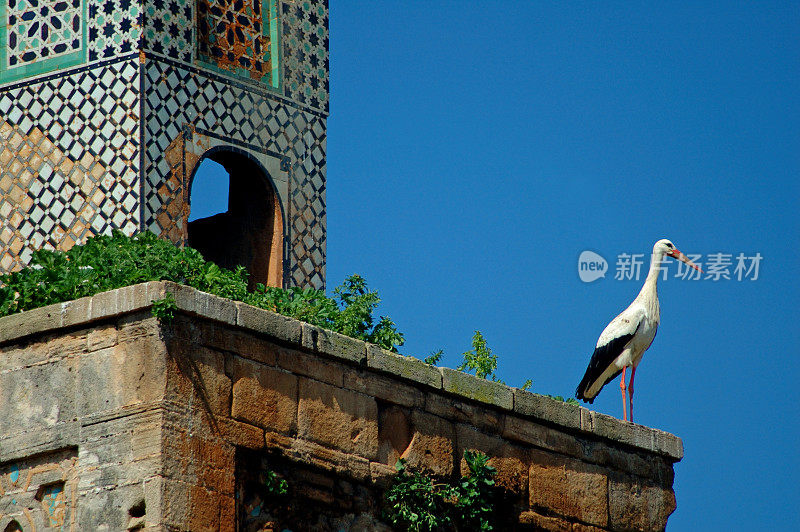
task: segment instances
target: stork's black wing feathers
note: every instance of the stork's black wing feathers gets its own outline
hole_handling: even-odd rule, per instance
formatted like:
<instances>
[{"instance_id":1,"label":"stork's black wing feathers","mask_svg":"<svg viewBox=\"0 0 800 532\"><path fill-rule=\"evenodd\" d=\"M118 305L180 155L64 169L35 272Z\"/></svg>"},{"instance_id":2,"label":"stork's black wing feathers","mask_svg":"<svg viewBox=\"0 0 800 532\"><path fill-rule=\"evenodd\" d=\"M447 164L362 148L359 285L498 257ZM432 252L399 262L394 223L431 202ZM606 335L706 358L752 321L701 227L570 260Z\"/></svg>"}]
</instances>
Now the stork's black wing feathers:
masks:
<instances>
[{"instance_id":1,"label":"stork's black wing feathers","mask_svg":"<svg viewBox=\"0 0 800 532\"><path fill-rule=\"evenodd\" d=\"M592 356L588 367L584 376L576 390L576 397L586 402L593 403L594 398L588 398L583 396L592 383L598 379L603 373L622 352L629 341L633 338L635 333L631 334L623 335L613 339L604 345L597 347ZM616 377L621 371L621 369L607 379L603 386Z\"/></svg>"}]
</instances>

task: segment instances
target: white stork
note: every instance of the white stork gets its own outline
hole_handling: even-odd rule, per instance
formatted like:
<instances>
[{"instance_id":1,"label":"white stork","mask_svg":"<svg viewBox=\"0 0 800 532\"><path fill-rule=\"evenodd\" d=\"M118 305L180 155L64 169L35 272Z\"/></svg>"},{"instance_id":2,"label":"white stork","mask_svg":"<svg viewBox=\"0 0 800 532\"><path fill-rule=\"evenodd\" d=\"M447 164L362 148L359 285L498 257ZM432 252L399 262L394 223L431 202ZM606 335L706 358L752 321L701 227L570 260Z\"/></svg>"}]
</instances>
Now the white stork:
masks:
<instances>
[{"instance_id":1,"label":"white stork","mask_svg":"<svg viewBox=\"0 0 800 532\"><path fill-rule=\"evenodd\" d=\"M633 422L633 405L634 379L636 368L655 337L660 319L660 311L657 293L657 284L662 262L666 256L675 258L702 272L700 268L692 262L667 239L661 239L654 245L648 274L641 290L631 305L609 323L600 336L586 372L576 391L576 397L590 404L605 385L622 372L620 384L623 403L623 419L627 422L627 410L625 372L627 367L632 367L630 383L627 388L630 399L630 421Z\"/></svg>"}]
</instances>

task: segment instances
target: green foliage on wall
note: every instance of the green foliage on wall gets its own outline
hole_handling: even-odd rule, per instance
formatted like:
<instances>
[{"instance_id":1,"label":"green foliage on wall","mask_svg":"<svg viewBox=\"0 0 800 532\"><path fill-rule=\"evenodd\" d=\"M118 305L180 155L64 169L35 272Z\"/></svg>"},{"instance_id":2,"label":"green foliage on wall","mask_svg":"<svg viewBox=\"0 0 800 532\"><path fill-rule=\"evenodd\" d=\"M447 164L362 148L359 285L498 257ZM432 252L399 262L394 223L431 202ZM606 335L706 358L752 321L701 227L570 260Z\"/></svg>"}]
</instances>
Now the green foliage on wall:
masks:
<instances>
[{"instance_id":1,"label":"green foliage on wall","mask_svg":"<svg viewBox=\"0 0 800 532\"><path fill-rule=\"evenodd\" d=\"M489 457L481 452L465 451L464 458L470 473L456 482L440 481L420 471L409 471L404 459L399 460L396 465L397 472L390 487L385 494L384 518L398 529L418 531L494 531L493 522L497 522L496 507L499 494L494 479L496 469L488 464Z\"/></svg>"},{"instance_id":2,"label":"green foliage on wall","mask_svg":"<svg viewBox=\"0 0 800 532\"><path fill-rule=\"evenodd\" d=\"M405 340L390 318L381 315L376 324L372 314L380 302L378 292L368 289L365 279L357 275L349 276L340 287L334 288L334 297L328 297L321 291L308 288L276 288L259 285L252 292L247 289L248 274L243 267L230 271L205 260L198 251L188 247L180 248L147 232L129 237L116 230L112 235L93 237L65 252L42 249L35 251L28 267L16 272L0 275L0 316L71 300L142 282L165 280L187 285L223 297L240 301L294 318L396 351ZM175 305L166 298L154 302L153 313L164 321L170 321Z\"/></svg>"}]
</instances>

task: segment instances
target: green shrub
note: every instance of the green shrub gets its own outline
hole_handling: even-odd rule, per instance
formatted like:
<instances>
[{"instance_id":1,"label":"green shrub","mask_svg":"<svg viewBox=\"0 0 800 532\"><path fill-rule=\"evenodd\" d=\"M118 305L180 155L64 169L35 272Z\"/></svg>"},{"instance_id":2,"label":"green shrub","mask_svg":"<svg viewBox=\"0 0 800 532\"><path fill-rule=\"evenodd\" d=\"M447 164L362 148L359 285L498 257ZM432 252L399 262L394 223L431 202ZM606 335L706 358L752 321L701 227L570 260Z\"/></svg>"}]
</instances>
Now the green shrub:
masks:
<instances>
[{"instance_id":1,"label":"green shrub","mask_svg":"<svg viewBox=\"0 0 800 532\"><path fill-rule=\"evenodd\" d=\"M463 362L456 368L460 371L474 371L477 377L487 379L498 382L502 382L497 377L495 373L498 363L498 358L488 346L486 341L480 331L476 330L473 337L472 342L473 350L463 353Z\"/></svg>"},{"instance_id":2,"label":"green shrub","mask_svg":"<svg viewBox=\"0 0 800 532\"><path fill-rule=\"evenodd\" d=\"M389 317L381 316L377 324L373 324L373 313L380 301L377 292L369 290L364 279L357 275L349 276L342 285L334 289L334 298L327 297L322 291L295 287L283 289L258 285L254 291L247 290L248 274L243 266L231 271L204 260L198 251L188 247L180 248L147 232L130 237L117 230L111 236L96 236L66 252L47 250L35 250L28 267L16 272L0 275L0 316L74 299L121 287L148 281L165 280L187 285L223 297L240 301L376 344L394 351L405 342L403 336ZM175 308L174 303L167 299L154 302L153 312L162 320L169 322Z\"/></svg>"},{"instance_id":3,"label":"green shrub","mask_svg":"<svg viewBox=\"0 0 800 532\"><path fill-rule=\"evenodd\" d=\"M424 473L417 471L409 471L403 458L396 463L397 473L385 495L384 518L399 529L418 531L450 530L461 531L489 531L494 529L492 522L498 520L496 513L498 494L494 479L497 470L488 464L489 457L481 452L465 451L464 456L470 473L456 482L439 481Z\"/></svg>"}]
</instances>

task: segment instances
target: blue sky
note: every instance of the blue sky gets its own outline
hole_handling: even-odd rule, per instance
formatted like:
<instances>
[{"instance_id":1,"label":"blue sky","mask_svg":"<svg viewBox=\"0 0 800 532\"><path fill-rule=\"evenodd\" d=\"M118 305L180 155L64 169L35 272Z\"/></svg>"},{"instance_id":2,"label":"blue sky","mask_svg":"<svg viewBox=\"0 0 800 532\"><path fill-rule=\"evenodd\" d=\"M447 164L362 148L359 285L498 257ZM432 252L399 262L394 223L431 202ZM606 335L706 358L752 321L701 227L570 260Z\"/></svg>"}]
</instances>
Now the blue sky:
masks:
<instances>
[{"instance_id":1,"label":"blue sky","mask_svg":"<svg viewBox=\"0 0 800 532\"><path fill-rule=\"evenodd\" d=\"M636 372L636 421L683 437L686 456L674 469L678 505L667 530L785 530L798 528L800 453L796 394L799 372L798 252L800 184L800 5L788 3L651 3L438 2L337 1L331 4L331 100L328 148L328 284L331 288L352 272L362 274L384 299L379 313L390 315L407 337L402 353L422 357L439 348L445 351L444 365L457 366L476 328L500 358L499 376L513 386L532 378L534 392L572 396L601 331L635 296L644 280L614 280L619 253L643 253L646 268L653 242L666 236L687 254L761 256L758 280L684 280L671 276L659 285L662 315L658 336ZM588 248L608 259L610 274L590 284L579 281L577 256ZM592 408L617 417L622 413L617 384L605 388Z\"/></svg>"}]
</instances>

